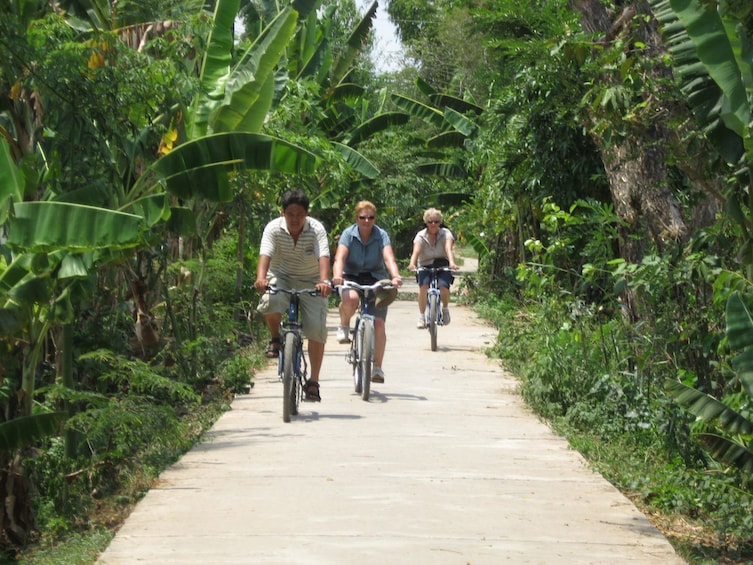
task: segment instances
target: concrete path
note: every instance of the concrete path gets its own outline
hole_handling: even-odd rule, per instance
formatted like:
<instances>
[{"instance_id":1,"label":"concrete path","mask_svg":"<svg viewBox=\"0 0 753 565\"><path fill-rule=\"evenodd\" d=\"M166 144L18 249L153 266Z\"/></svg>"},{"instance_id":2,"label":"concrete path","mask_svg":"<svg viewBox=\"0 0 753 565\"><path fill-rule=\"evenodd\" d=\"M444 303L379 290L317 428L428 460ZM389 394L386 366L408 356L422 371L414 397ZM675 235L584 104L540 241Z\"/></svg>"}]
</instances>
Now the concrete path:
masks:
<instances>
[{"instance_id":1,"label":"concrete path","mask_svg":"<svg viewBox=\"0 0 753 565\"><path fill-rule=\"evenodd\" d=\"M281 418L281 386L272 367L256 376L253 392L237 399L200 444L161 476L159 483L137 506L99 561L103 565L157 564L408 565L587 564L683 564L667 541L634 506L609 483L588 469L582 458L525 408L516 391L516 381L482 352L495 341L495 332L466 307L452 306L452 324L439 330L439 352L430 352L428 333L414 328L417 309L413 301L398 301L389 308L386 383L373 385L369 403L355 395L343 345L335 342L336 312L329 313L330 337L325 355L320 404L302 403L301 413L286 425Z\"/></svg>"}]
</instances>

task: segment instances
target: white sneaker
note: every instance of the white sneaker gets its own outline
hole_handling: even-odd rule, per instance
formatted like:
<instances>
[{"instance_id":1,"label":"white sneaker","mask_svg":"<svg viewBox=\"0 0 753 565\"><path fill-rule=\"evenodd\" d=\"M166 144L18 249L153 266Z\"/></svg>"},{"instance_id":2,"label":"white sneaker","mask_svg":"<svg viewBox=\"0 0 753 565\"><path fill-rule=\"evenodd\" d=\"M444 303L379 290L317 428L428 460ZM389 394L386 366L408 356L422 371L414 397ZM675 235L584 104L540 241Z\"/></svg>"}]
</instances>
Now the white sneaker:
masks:
<instances>
[{"instance_id":1,"label":"white sneaker","mask_svg":"<svg viewBox=\"0 0 753 565\"><path fill-rule=\"evenodd\" d=\"M426 322L424 314L420 313L417 322L417 326L416 324L417 329L425 329L426 327Z\"/></svg>"},{"instance_id":2,"label":"white sneaker","mask_svg":"<svg viewBox=\"0 0 753 565\"><path fill-rule=\"evenodd\" d=\"M371 381L375 383L384 383L385 379L384 377L384 373L381 367L373 366L372 371Z\"/></svg>"},{"instance_id":3,"label":"white sneaker","mask_svg":"<svg viewBox=\"0 0 753 565\"><path fill-rule=\"evenodd\" d=\"M442 311L442 319L443 325L449 325L451 321L451 317L450 315L449 308L443 308Z\"/></svg>"},{"instance_id":4,"label":"white sneaker","mask_svg":"<svg viewBox=\"0 0 753 565\"><path fill-rule=\"evenodd\" d=\"M349 328L341 326L337 330L336 337L337 341L342 344L350 343L349 334Z\"/></svg>"}]
</instances>

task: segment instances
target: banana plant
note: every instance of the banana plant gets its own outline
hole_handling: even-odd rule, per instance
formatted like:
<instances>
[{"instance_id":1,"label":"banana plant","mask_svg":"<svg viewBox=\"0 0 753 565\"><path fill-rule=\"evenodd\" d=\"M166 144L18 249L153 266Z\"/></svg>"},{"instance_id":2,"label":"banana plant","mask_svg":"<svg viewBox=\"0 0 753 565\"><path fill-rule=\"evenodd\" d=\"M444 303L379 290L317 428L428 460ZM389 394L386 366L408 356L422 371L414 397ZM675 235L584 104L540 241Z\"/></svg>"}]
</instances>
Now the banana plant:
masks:
<instances>
[{"instance_id":1,"label":"banana plant","mask_svg":"<svg viewBox=\"0 0 753 565\"><path fill-rule=\"evenodd\" d=\"M21 418L14 418L0 425L0 452L22 447L17 440L31 441L58 430L65 413L34 414L35 377L49 332L57 325L66 326L73 322L73 297L78 282L104 264L120 260L138 246L143 245L150 230L186 209L171 208L168 193L186 199L220 202L229 200L228 175L238 168L252 168L308 175L313 173L318 161L314 155L285 141L243 130L257 130L268 110L270 101L261 85L267 83L284 47L289 42L297 16L289 8L280 15L230 73L218 72L226 60L218 54L218 44L228 45L228 23L235 15L237 1L220 0L216 12L218 20L203 67L203 84L216 94L219 84L226 84L225 97L217 105L207 97L195 105L197 111L187 123L194 135L150 165L134 184L116 192L126 197L118 200L118 209L104 209L73 202L63 202L47 197L42 201L24 202L26 178L5 136L0 136L0 223L7 236L0 245L0 342L24 344L21 360ZM90 5L89 15L102 26L111 26L106 1L98 0ZM0 380L8 377L0 372Z\"/></svg>"},{"instance_id":2,"label":"banana plant","mask_svg":"<svg viewBox=\"0 0 753 565\"><path fill-rule=\"evenodd\" d=\"M0 259L0 335L5 340L15 339L25 344L22 365L22 397L23 415L31 416L36 371L48 332L55 324L64 324L73 322L73 307L71 301L72 286L76 280L88 276L89 270L104 257L111 257L113 251L136 247L147 227L143 216L64 202L21 202L23 175L10 158L9 144L0 141L0 161L4 162L9 173L0 188L0 207L7 210L4 226L7 235L2 247L6 251Z\"/></svg>"},{"instance_id":3,"label":"banana plant","mask_svg":"<svg viewBox=\"0 0 753 565\"><path fill-rule=\"evenodd\" d=\"M478 126L474 118L482 115L483 109L477 105L459 98L439 93L424 81L418 78L417 83L418 89L430 100L429 104L397 94L392 94L392 100L395 105L439 131L440 132L426 140L426 147L441 157L443 148L462 148L466 140L473 137L478 130ZM419 165L419 172L425 175L438 175L444 177L463 179L467 177L465 169L454 161L443 160L423 163Z\"/></svg>"},{"instance_id":4,"label":"banana plant","mask_svg":"<svg viewBox=\"0 0 753 565\"><path fill-rule=\"evenodd\" d=\"M736 14L727 2L703 2L699 0L649 0L673 60L674 69L688 103L710 142L729 164L737 168L736 175L745 189L728 195L727 208L730 218L737 222L743 231L744 243L739 254L748 280L753 279L753 195L750 190L753 167L753 43L744 24L744 14ZM753 475L753 456L751 442L753 423L747 413L738 412L727 404L685 384L669 379L665 389L688 411L717 429L717 433L703 433L696 436L699 442L712 457L728 465L736 467L749 476ZM743 394L753 400L753 320L740 292L735 290L728 298L726 309L726 332L731 349L740 353L732 359L733 368L737 371ZM746 203L739 196L745 193L749 196Z\"/></svg>"},{"instance_id":5,"label":"banana plant","mask_svg":"<svg viewBox=\"0 0 753 565\"><path fill-rule=\"evenodd\" d=\"M321 117L312 115L316 129L324 132L333 149L341 156L350 167L365 178L372 179L378 177L379 171L357 148L361 142L386 129L406 125L410 116L404 112L384 111L383 106L371 111L366 101L364 89L352 80L358 56L363 50L371 32L378 5L376 0L371 3L346 40L343 49L335 56L328 32L331 26L329 19L334 16L335 6L328 6L321 15L311 10L306 17L301 17L301 28L286 54L287 67L285 71L293 74L295 80L311 80L317 84L321 93L317 108L322 110Z\"/></svg>"},{"instance_id":6,"label":"banana plant","mask_svg":"<svg viewBox=\"0 0 753 565\"><path fill-rule=\"evenodd\" d=\"M664 40L673 59L673 68L689 106L708 139L727 163L736 168L735 174L741 186L750 186L753 175L753 39L745 25L745 8L739 7L740 13L735 13L733 4L723 1L704 2L700 0L651 0L652 9L659 23ZM743 232L743 242L739 255L749 279L753 280L753 194L749 189L727 193L727 208L730 218L740 226Z\"/></svg>"},{"instance_id":7,"label":"banana plant","mask_svg":"<svg viewBox=\"0 0 753 565\"><path fill-rule=\"evenodd\" d=\"M737 468L749 478L753 480L753 422L748 411L743 412L735 410L720 400L675 380L667 379L666 388L679 404L699 419L707 423L713 431L696 434L695 437L711 457L727 465ZM732 365L737 374L748 402L753 401L753 318L739 291L735 291L729 296L726 308L726 333L731 351L739 352L732 359Z\"/></svg>"}]
</instances>

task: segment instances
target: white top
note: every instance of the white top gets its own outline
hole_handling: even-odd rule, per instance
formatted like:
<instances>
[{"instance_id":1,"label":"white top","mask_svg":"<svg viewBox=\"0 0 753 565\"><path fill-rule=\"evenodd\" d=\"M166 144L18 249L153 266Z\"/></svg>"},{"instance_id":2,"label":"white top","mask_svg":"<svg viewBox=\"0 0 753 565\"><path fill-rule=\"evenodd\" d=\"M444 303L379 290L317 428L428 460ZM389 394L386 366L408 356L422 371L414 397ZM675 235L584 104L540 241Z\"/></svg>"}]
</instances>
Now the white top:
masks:
<instances>
[{"instance_id":1,"label":"white top","mask_svg":"<svg viewBox=\"0 0 753 565\"><path fill-rule=\"evenodd\" d=\"M446 254L445 247L447 241L454 241L454 237L448 228L441 227L438 231L436 241L433 245L429 241L426 228L419 231L412 242L421 244L420 252L418 258L418 266L428 266L436 259L449 259Z\"/></svg>"},{"instance_id":2,"label":"white top","mask_svg":"<svg viewBox=\"0 0 753 565\"><path fill-rule=\"evenodd\" d=\"M268 223L263 232L260 248L260 254L270 257L269 275L277 277L286 277L307 280L318 282L320 278L319 269L319 258L324 257L330 257L328 241L326 230L321 222L313 218L307 217L302 231L296 243L287 229L285 218L281 216Z\"/></svg>"}]
</instances>

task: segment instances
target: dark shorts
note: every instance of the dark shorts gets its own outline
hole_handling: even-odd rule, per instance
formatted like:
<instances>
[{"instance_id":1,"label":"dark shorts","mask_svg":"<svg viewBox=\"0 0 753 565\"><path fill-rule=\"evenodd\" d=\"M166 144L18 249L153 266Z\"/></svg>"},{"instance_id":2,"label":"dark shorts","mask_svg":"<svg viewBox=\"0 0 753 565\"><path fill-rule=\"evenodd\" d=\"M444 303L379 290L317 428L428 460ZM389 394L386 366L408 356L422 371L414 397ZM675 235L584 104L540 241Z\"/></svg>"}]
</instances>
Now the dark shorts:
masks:
<instances>
[{"instance_id":1,"label":"dark shorts","mask_svg":"<svg viewBox=\"0 0 753 565\"><path fill-rule=\"evenodd\" d=\"M438 273L438 283L440 287L450 288L454 280L453 275L451 271L443 271ZM416 275L416 279L419 286L430 286L432 278L432 273L424 271L419 271ZM436 268L448 266L446 260L444 261L435 262L429 265L424 266L428 268Z\"/></svg>"},{"instance_id":2,"label":"dark shorts","mask_svg":"<svg viewBox=\"0 0 753 565\"><path fill-rule=\"evenodd\" d=\"M370 285L376 283L378 279L374 277L369 273L361 273L357 275L343 274L343 279L355 282L361 285ZM377 308L375 305L376 296L372 296L369 302L369 312L376 317L386 321L387 308ZM345 291L348 292L356 292L354 291Z\"/></svg>"}]
</instances>

